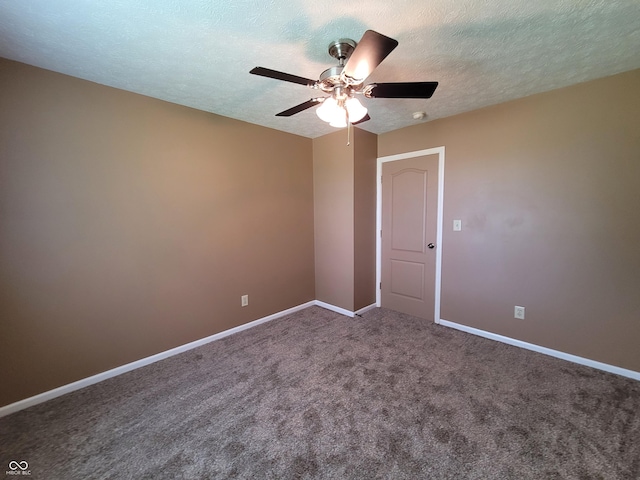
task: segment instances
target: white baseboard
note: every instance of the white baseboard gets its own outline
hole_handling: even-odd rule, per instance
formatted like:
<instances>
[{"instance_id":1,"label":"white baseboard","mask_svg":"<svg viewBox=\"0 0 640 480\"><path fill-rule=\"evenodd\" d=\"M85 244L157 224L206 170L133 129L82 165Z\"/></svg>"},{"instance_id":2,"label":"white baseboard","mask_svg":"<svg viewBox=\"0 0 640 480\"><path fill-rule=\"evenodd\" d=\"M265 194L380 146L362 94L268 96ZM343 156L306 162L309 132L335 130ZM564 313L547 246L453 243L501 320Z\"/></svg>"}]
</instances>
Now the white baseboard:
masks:
<instances>
[{"instance_id":1,"label":"white baseboard","mask_svg":"<svg viewBox=\"0 0 640 480\"><path fill-rule=\"evenodd\" d=\"M318 306L326 309L352 318L356 316L356 315L360 315L378 306L376 303L366 306L354 312L328 303L317 300L313 303Z\"/></svg>"},{"instance_id":2,"label":"white baseboard","mask_svg":"<svg viewBox=\"0 0 640 480\"><path fill-rule=\"evenodd\" d=\"M355 313L346 309L324 302L317 300L313 303L317 306L324 308L328 310L336 312L349 317L354 317Z\"/></svg>"},{"instance_id":3,"label":"white baseboard","mask_svg":"<svg viewBox=\"0 0 640 480\"><path fill-rule=\"evenodd\" d=\"M116 376L187 351L225 337L312 306L318 306L352 318L356 314L361 314L378 306L373 304L354 312L317 300L308 302L204 338L130 363L42 393L13 403L0 408L0 418L13 413ZM479 336L558 358L634 379L640 381L640 373L630 370L577 356L471 327L441 319L438 324Z\"/></svg>"},{"instance_id":4,"label":"white baseboard","mask_svg":"<svg viewBox=\"0 0 640 480\"><path fill-rule=\"evenodd\" d=\"M0 418L13 413L94 384L181 353L264 323L318 304L315 301L308 302L288 309L224 331L174 348L127 364L80 380L7 405L0 408Z\"/></svg>"},{"instance_id":5,"label":"white baseboard","mask_svg":"<svg viewBox=\"0 0 640 480\"><path fill-rule=\"evenodd\" d=\"M511 345L540 353L562 359L571 362L591 367L597 369L616 374L640 381L640 372L634 371L611 365L566 353L537 345L500 335L442 319L440 319L439 324L468 333Z\"/></svg>"},{"instance_id":6,"label":"white baseboard","mask_svg":"<svg viewBox=\"0 0 640 480\"><path fill-rule=\"evenodd\" d=\"M372 304L367 306L366 306L360 309L355 312L356 315L361 315L366 312L372 309L377 308L377 304L375 303Z\"/></svg>"}]
</instances>

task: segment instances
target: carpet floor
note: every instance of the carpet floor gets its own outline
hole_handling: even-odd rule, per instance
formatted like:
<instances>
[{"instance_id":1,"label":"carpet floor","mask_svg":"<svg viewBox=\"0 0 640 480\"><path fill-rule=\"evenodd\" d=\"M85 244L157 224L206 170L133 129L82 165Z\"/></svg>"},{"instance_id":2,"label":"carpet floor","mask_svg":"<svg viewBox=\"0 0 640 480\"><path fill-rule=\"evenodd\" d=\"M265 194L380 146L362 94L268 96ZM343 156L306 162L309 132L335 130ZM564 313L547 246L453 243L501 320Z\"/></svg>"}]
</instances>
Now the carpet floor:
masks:
<instances>
[{"instance_id":1,"label":"carpet floor","mask_svg":"<svg viewBox=\"0 0 640 480\"><path fill-rule=\"evenodd\" d=\"M460 332L389 310L375 309L353 319L314 306L0 419L0 462L27 461L33 479L202 479L206 478L307 479L606 479L640 480L640 382Z\"/></svg>"}]
</instances>

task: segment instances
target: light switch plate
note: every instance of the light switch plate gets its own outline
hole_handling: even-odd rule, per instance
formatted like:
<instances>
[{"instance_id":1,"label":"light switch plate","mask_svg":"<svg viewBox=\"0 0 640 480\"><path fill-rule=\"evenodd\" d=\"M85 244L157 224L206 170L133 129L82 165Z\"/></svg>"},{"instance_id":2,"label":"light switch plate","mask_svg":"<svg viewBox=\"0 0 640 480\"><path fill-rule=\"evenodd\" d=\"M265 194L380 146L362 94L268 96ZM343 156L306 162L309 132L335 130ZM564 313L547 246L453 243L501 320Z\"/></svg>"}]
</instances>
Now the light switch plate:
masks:
<instances>
[{"instance_id":1,"label":"light switch plate","mask_svg":"<svg viewBox=\"0 0 640 480\"><path fill-rule=\"evenodd\" d=\"M462 224L461 220L453 220L453 230L456 231L461 231L462 229Z\"/></svg>"}]
</instances>

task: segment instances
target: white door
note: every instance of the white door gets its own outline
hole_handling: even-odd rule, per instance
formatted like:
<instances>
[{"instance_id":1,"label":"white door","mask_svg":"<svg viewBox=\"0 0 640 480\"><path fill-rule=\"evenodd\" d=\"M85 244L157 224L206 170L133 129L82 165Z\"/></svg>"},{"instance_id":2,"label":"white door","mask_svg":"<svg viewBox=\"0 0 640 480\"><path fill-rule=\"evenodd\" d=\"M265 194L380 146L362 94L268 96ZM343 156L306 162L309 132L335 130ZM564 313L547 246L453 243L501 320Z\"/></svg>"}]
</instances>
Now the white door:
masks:
<instances>
[{"instance_id":1,"label":"white door","mask_svg":"<svg viewBox=\"0 0 640 480\"><path fill-rule=\"evenodd\" d=\"M437 228L438 177L439 155L436 153L400 160L382 163L382 197L381 218L382 222L381 247L381 306L398 311L434 321L436 276Z\"/></svg>"}]
</instances>

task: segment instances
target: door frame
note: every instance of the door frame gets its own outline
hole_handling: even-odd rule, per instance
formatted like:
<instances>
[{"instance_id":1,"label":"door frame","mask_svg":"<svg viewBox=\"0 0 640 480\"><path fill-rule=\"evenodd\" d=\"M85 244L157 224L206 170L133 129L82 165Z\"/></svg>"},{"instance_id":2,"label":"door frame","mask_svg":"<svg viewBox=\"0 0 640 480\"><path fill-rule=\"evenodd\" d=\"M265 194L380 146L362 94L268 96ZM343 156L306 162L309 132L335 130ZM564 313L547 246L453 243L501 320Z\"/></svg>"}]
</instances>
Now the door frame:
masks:
<instances>
[{"instance_id":1,"label":"door frame","mask_svg":"<svg viewBox=\"0 0 640 480\"><path fill-rule=\"evenodd\" d=\"M381 273L382 261L381 257L382 253L381 237L382 221L382 164L385 163L417 157L436 154L438 155L438 184L437 207L436 234L435 288L434 303L434 319L435 323L440 323L441 280L442 258L443 205L444 195L445 146L428 149L380 157L377 158L377 177L376 234L376 306L381 307Z\"/></svg>"}]
</instances>

